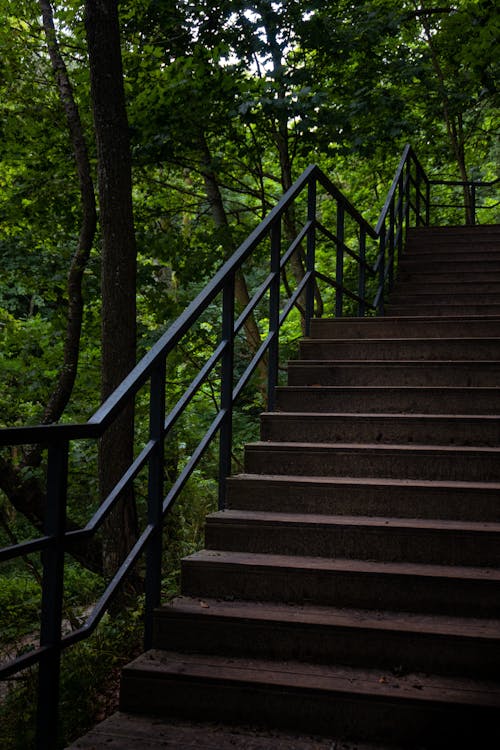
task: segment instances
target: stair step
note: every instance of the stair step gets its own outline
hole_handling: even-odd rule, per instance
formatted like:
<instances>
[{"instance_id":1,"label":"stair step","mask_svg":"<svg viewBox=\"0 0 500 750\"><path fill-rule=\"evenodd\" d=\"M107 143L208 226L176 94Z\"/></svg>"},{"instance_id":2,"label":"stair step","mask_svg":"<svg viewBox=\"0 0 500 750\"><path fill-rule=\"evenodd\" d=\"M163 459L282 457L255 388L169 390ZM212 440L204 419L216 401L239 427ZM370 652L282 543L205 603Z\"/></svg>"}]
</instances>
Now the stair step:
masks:
<instances>
[{"instance_id":1,"label":"stair step","mask_svg":"<svg viewBox=\"0 0 500 750\"><path fill-rule=\"evenodd\" d=\"M67 750L145 750L236 750L317 750L332 750L336 742L335 738L325 737L309 733L300 733L248 725L225 725L215 721L214 717L205 722L199 721L181 720L174 717L166 718L121 712L117 711L67 748ZM355 746L343 743L337 746L343 750L398 750L393 743L385 746L355 742Z\"/></svg>"},{"instance_id":2,"label":"stair step","mask_svg":"<svg viewBox=\"0 0 500 750\"><path fill-rule=\"evenodd\" d=\"M385 339L392 337L399 338L423 338L486 337L498 337L500 333L500 317L491 316L450 318L436 317L386 317L356 318L314 319L311 322L310 339L362 339L379 337Z\"/></svg>"},{"instance_id":3,"label":"stair step","mask_svg":"<svg viewBox=\"0 0 500 750\"><path fill-rule=\"evenodd\" d=\"M457 316L461 314L471 314L500 315L500 304L481 304L481 299L477 300L477 304L470 303L464 304L458 304L455 297L445 304L440 304L438 300L435 304L428 303L420 304L414 301L411 305L405 304L388 304L385 309L388 315L394 316L403 315L420 316L447 316L451 314Z\"/></svg>"},{"instance_id":4,"label":"stair step","mask_svg":"<svg viewBox=\"0 0 500 750\"><path fill-rule=\"evenodd\" d=\"M467 276L471 273L485 272L490 271L500 271L500 252L498 248L496 253L479 253L466 257L458 257L450 252L446 258L441 254L424 254L417 257L415 255L403 253L399 266L399 271L410 272L423 269L425 273L445 273L449 271L456 272L460 272Z\"/></svg>"},{"instance_id":5,"label":"stair step","mask_svg":"<svg viewBox=\"0 0 500 750\"><path fill-rule=\"evenodd\" d=\"M182 593L192 597L243 599L257 601L277 601L285 603L306 603L368 609L444 614L463 617L500 618L500 570L493 568L453 566L306 556L294 556L214 550L203 550L183 559L181 569Z\"/></svg>"},{"instance_id":6,"label":"stair step","mask_svg":"<svg viewBox=\"0 0 500 750\"><path fill-rule=\"evenodd\" d=\"M400 677L379 671L301 663L202 655L181 655L166 651L150 650L123 669L120 702L121 711L142 711L163 716L171 714L184 718L211 719L216 715L221 722L249 723L259 718L259 723L297 730L314 731L337 736L376 740L407 741L431 737L435 747L442 746L443 739L465 748L462 740L477 736L478 726L492 729L491 739L500 737L497 719L500 700L497 687L491 682L449 677L429 677L413 674Z\"/></svg>"},{"instance_id":7,"label":"stair step","mask_svg":"<svg viewBox=\"0 0 500 750\"><path fill-rule=\"evenodd\" d=\"M300 358L304 360L332 359L351 360L375 359L432 360L460 359L466 361L471 360L500 359L500 337L446 337L427 338L411 338L363 339L325 339L303 340L300 344Z\"/></svg>"},{"instance_id":8,"label":"stair step","mask_svg":"<svg viewBox=\"0 0 500 750\"><path fill-rule=\"evenodd\" d=\"M497 307L500 299L500 288L489 292L478 289L473 293L468 290L428 287L424 289L418 287L399 293L396 286L389 298L388 307L403 307L405 315L410 315L410 309L416 307L421 308L441 306L444 315L449 316L454 308L459 304L470 316L476 307L480 314L486 305L490 307Z\"/></svg>"},{"instance_id":9,"label":"stair step","mask_svg":"<svg viewBox=\"0 0 500 750\"><path fill-rule=\"evenodd\" d=\"M500 481L500 448L484 447L462 447L415 445L318 443L266 442L249 443L245 448L245 472L250 473L320 476L376 477L439 480L478 481Z\"/></svg>"},{"instance_id":10,"label":"stair step","mask_svg":"<svg viewBox=\"0 0 500 750\"><path fill-rule=\"evenodd\" d=\"M435 270L429 269L425 271L415 268L398 270L397 279L397 285L408 289L418 285L424 288L433 285L468 285L471 290L473 286L487 284L487 285L500 283L500 270L489 270L488 268L482 269L482 265L488 265L484 263L476 270L467 271L458 269L457 271Z\"/></svg>"},{"instance_id":11,"label":"stair step","mask_svg":"<svg viewBox=\"0 0 500 750\"><path fill-rule=\"evenodd\" d=\"M391 298L399 296L403 302L407 298L414 295L429 294L439 294L444 299L448 296L462 299L473 302L476 297L476 301L487 302L498 302L498 296L500 289L500 283L490 279L481 283L469 281L465 279L461 281L440 280L435 279L427 279L425 283L419 282L414 283L407 280L400 284L397 279L392 291Z\"/></svg>"},{"instance_id":12,"label":"stair step","mask_svg":"<svg viewBox=\"0 0 500 750\"><path fill-rule=\"evenodd\" d=\"M500 384L500 361L462 361L384 360L358 361L297 360L288 362L288 386L334 385L351 386L417 386L494 387Z\"/></svg>"},{"instance_id":13,"label":"stair step","mask_svg":"<svg viewBox=\"0 0 500 750\"><path fill-rule=\"evenodd\" d=\"M326 443L339 442L399 443L442 444L472 446L500 445L500 417L487 415L389 414L356 413L288 412L277 412L261 414L261 441L314 442Z\"/></svg>"},{"instance_id":14,"label":"stair step","mask_svg":"<svg viewBox=\"0 0 500 750\"><path fill-rule=\"evenodd\" d=\"M408 264L421 264L431 268L434 264L445 263L452 263L456 261L460 264L468 264L469 268L481 267L483 261L500 261L500 241L492 242L478 243L472 251L467 244L455 244L454 247L434 245L434 247L424 246L419 247L415 244L410 243L405 249L400 260L400 267L404 267Z\"/></svg>"},{"instance_id":15,"label":"stair step","mask_svg":"<svg viewBox=\"0 0 500 750\"><path fill-rule=\"evenodd\" d=\"M500 667L500 621L405 613L282 604L180 597L155 612L153 647L186 652L302 661L316 663L362 666L367 664L401 673L411 671L432 672L436 674L463 674L496 678Z\"/></svg>"},{"instance_id":16,"label":"stair step","mask_svg":"<svg viewBox=\"0 0 500 750\"><path fill-rule=\"evenodd\" d=\"M500 522L500 483L423 480L359 477L320 477L316 476L239 474L227 479L227 507L234 509L263 510L289 512L307 512L321 514L391 516L427 519L453 519Z\"/></svg>"},{"instance_id":17,"label":"stair step","mask_svg":"<svg viewBox=\"0 0 500 750\"><path fill-rule=\"evenodd\" d=\"M450 520L427 520L384 517L319 515L310 513L297 513L227 510L208 515L206 520L205 541L207 549L285 555L332 557L454 565L500 566L500 523L469 522Z\"/></svg>"},{"instance_id":18,"label":"stair step","mask_svg":"<svg viewBox=\"0 0 500 750\"><path fill-rule=\"evenodd\" d=\"M344 413L403 414L439 414L486 415L490 413L496 414L500 413L500 387L486 387L476 388L437 386L418 387L414 386L283 386L276 388L276 410L282 412L315 412Z\"/></svg>"}]
</instances>

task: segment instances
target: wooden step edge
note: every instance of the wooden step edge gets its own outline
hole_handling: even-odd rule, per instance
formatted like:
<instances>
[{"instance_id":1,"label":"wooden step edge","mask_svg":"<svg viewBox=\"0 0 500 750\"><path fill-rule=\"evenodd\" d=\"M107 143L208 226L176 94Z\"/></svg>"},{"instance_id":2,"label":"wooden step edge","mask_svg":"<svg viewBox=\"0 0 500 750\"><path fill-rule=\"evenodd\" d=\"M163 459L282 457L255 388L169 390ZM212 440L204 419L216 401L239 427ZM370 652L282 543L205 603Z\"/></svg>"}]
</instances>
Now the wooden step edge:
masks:
<instances>
[{"instance_id":1,"label":"wooden step edge","mask_svg":"<svg viewBox=\"0 0 500 750\"><path fill-rule=\"evenodd\" d=\"M423 368L425 367L456 366L462 367L468 369L472 366L477 366L500 367L500 360L458 360L454 359L432 360L412 360L398 359L388 360L366 359L360 361L349 359L345 360L339 359L298 359L288 361L287 367L310 367L314 366L337 367L354 367L367 366L394 367L407 366Z\"/></svg>"},{"instance_id":2,"label":"wooden step edge","mask_svg":"<svg viewBox=\"0 0 500 750\"><path fill-rule=\"evenodd\" d=\"M307 346L331 344L354 344L357 346L368 344L381 345L388 343L420 343L437 342L441 343L456 342L463 342L464 345L478 343L494 344L500 342L500 336L470 336L429 336L407 337L403 336L383 337L378 337L365 339L355 338L336 338L330 337L325 339L315 338L303 339L300 343L301 346Z\"/></svg>"},{"instance_id":3,"label":"wooden step edge","mask_svg":"<svg viewBox=\"0 0 500 750\"><path fill-rule=\"evenodd\" d=\"M486 581L500 585L500 569L489 567L447 565L401 562L385 562L347 558L340 558L281 555L203 549L183 559L183 565L194 565L225 566L262 571L276 569L294 571L348 572L369 575L391 575L405 578L418 577L431 581L435 579L463 581Z\"/></svg>"},{"instance_id":4,"label":"wooden step edge","mask_svg":"<svg viewBox=\"0 0 500 750\"><path fill-rule=\"evenodd\" d=\"M314 442L256 441L246 445L245 450L251 452L267 451L312 452L318 453L331 451L348 453L371 452L403 455L413 453L435 457L439 455L444 455L469 457L489 455L500 457L500 447L480 446L443 445L387 443L366 443Z\"/></svg>"},{"instance_id":5,"label":"wooden step edge","mask_svg":"<svg viewBox=\"0 0 500 750\"><path fill-rule=\"evenodd\" d=\"M404 489L409 487L423 490L438 489L446 492L450 491L465 491L478 490L487 492L495 495L500 493L500 482L485 482L457 480L435 480L374 477L353 477L341 476L337 477L319 476L272 474L267 473L257 474L245 472L228 477L227 482L232 483L242 482L258 484L269 483L285 486L292 484L297 485L303 485L307 488L312 485L325 486L373 486L385 488L390 487Z\"/></svg>"},{"instance_id":6,"label":"wooden step edge","mask_svg":"<svg viewBox=\"0 0 500 750\"><path fill-rule=\"evenodd\" d=\"M379 610L367 610L307 604L285 604L269 602L253 602L242 600L227 601L216 599L181 596L155 610L155 618L169 618L177 616L194 616L208 619L213 618L232 621L243 619L249 621L274 623L277 625L286 623L324 626L334 628L345 628L357 630L382 630L386 632L425 634L486 641L500 644L500 619L462 617L446 615L398 612Z\"/></svg>"},{"instance_id":7,"label":"wooden step edge","mask_svg":"<svg viewBox=\"0 0 500 750\"><path fill-rule=\"evenodd\" d=\"M452 385L318 385L291 385L277 386L275 390L276 393L290 394L303 392L311 394L320 393L330 393L334 394L349 393L359 394L366 393L383 394L393 392L408 393L415 392L421 394L428 394L432 392L436 392L445 396L451 394L458 394L461 392L469 397L475 394L490 395L496 395L500 393L500 386L470 386L460 385L456 386Z\"/></svg>"},{"instance_id":8,"label":"wooden step edge","mask_svg":"<svg viewBox=\"0 0 500 750\"><path fill-rule=\"evenodd\" d=\"M500 415L484 414L460 414L456 413L448 414L444 413L390 412L337 412L291 411L283 411L261 412L260 419L277 419L285 421L289 419L298 419L311 421L326 421L333 418L348 418L354 421L375 420L387 420L410 421L420 420L428 422L443 420L451 422L466 421L476 423L483 421L492 423L500 421ZM473 386L464 386L467 390L476 388ZM391 386L391 390L401 386ZM305 386L311 388L316 386Z\"/></svg>"},{"instance_id":9,"label":"wooden step edge","mask_svg":"<svg viewBox=\"0 0 500 750\"><path fill-rule=\"evenodd\" d=\"M413 674L397 677L391 672L378 669L372 670L294 662L188 654L180 654L158 650L149 650L124 668L123 675L142 676L148 679L179 679L185 681L205 681L207 687L224 683L260 686L268 689L335 694L343 694L390 698L399 702L408 701L441 705L446 704L474 706L500 707L500 687L492 681Z\"/></svg>"},{"instance_id":10,"label":"wooden step edge","mask_svg":"<svg viewBox=\"0 0 500 750\"><path fill-rule=\"evenodd\" d=\"M320 326L332 324L337 325L349 325L354 323L368 326L373 325L377 325L392 324L402 322L415 322L419 323L423 322L436 323L461 323L469 321L474 322L493 322L500 321L500 315L479 315L457 316L452 315L445 318L441 316L425 316L423 317L410 315L408 316L388 316L383 316L367 317L345 316L338 318L315 318L311 319L311 325L315 326Z\"/></svg>"},{"instance_id":11,"label":"wooden step edge","mask_svg":"<svg viewBox=\"0 0 500 750\"><path fill-rule=\"evenodd\" d=\"M280 526L299 526L356 528L402 530L427 530L447 532L473 533L478 535L485 534L500 535L500 522L484 521L466 521L451 519L429 519L376 516L322 514L306 513L296 513L273 511L256 511L232 509L227 509L208 514L205 521L209 524L233 524L237 522L248 524L276 524Z\"/></svg>"}]
</instances>

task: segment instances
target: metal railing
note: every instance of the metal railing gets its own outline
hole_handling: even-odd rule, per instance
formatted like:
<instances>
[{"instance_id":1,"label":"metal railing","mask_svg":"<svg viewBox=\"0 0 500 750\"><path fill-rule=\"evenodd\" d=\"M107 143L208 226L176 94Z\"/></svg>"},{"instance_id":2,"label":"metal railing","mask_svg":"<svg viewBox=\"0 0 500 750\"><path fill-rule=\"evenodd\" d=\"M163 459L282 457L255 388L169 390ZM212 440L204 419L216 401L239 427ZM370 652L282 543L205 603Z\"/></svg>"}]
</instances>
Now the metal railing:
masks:
<instances>
[{"instance_id":1,"label":"metal railing","mask_svg":"<svg viewBox=\"0 0 500 750\"><path fill-rule=\"evenodd\" d=\"M462 217L466 224L474 226L483 223L493 223L500 220L500 202L492 197L495 193L494 188L500 183L500 178L490 181L484 181L476 180L462 181L438 179L433 179L429 181L431 188L443 188L443 191L433 190L433 193L443 192L438 202L434 200L430 207L433 219L439 224L439 215L445 215L449 222L450 209L456 209L455 216ZM458 190L459 196L455 195Z\"/></svg>"},{"instance_id":2,"label":"metal railing","mask_svg":"<svg viewBox=\"0 0 500 750\"><path fill-rule=\"evenodd\" d=\"M231 474L233 407L259 364L265 360L267 371L267 408L273 410L275 388L278 382L280 331L291 312L300 303L304 312L303 329L307 336L317 301L317 285L330 290L333 309L327 313L383 314L384 298L391 287L408 226L425 225L429 223L429 181L411 148L406 146L376 228L371 227L317 166L310 166L180 316L87 423L8 428L0 429L0 446L41 445L47 450L46 513L44 534L39 538L0 549L0 562L41 552L43 569L41 620L39 646L1 666L0 678L7 678L38 663L38 707L37 748L57 747L59 679L61 651L89 636L95 629L127 576L139 558L145 555L145 648L151 644L153 610L160 604L163 520L210 444L219 436L219 506L224 508L225 478ZM76 540L93 538L120 499L143 469L148 470L147 519L144 528L82 627L62 635L64 556ZM68 493L68 458L71 441L100 439L145 384L149 384L149 435L145 445L85 527L66 532L66 509ZM221 408L166 494L164 487L164 448L173 428L203 384L217 369ZM166 414L166 373L168 356L206 311L217 302L222 334L212 353L172 409ZM268 311L268 328L259 347L238 381L234 383L234 344L247 318L265 304ZM235 311L235 275L255 252L266 248L268 271L245 309L237 317ZM305 271L293 290L282 280L294 253L302 253ZM292 206L305 217L294 238L283 239L285 219ZM358 278L352 289L353 267Z\"/></svg>"}]
</instances>

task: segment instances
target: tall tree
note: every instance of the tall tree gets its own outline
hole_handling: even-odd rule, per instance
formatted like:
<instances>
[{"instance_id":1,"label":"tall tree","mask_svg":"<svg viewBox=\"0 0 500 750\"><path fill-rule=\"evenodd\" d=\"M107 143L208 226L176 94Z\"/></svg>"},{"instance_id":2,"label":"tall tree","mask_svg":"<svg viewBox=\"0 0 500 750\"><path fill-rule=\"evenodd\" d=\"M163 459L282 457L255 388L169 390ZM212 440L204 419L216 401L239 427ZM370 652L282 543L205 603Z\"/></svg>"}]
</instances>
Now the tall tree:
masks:
<instances>
[{"instance_id":1,"label":"tall tree","mask_svg":"<svg viewBox=\"0 0 500 750\"><path fill-rule=\"evenodd\" d=\"M136 364L136 264L137 256L133 216L130 142L124 90L117 0L85 0L85 24L88 46L93 114L97 146L100 219L102 242L101 267L102 319L102 366L101 395L104 400L118 386ZM101 494L104 499L133 460L134 408L131 402L101 439L99 467ZM109 519L105 536L104 564L107 574L112 575L135 539L138 530L133 491L123 493L115 511Z\"/></svg>"}]
</instances>

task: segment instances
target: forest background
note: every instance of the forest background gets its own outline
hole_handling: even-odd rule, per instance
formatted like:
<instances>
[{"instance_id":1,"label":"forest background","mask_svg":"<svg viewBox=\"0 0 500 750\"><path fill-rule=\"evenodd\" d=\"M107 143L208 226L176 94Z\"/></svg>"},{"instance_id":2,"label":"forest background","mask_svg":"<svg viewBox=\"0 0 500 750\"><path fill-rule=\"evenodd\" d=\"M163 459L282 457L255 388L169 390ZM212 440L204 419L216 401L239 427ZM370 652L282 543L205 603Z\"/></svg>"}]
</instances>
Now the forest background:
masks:
<instances>
[{"instance_id":1,"label":"forest background","mask_svg":"<svg viewBox=\"0 0 500 750\"><path fill-rule=\"evenodd\" d=\"M125 0L119 3L119 25L107 24L118 9L114 1L0 0L0 426L84 421L177 316L310 163L317 162L369 222L377 218L404 144L410 141L430 178L492 180L498 176L498 101L500 19L494 0L416 1L241 0ZM140 631L141 597L127 613L107 619L93 639L65 655L62 745L106 711L117 667ZM68 557L65 587L65 616L70 628L95 599L133 539L144 508L145 488L139 479L133 497L112 521L124 530ZM43 526L43 459L34 447L0 452L0 545L30 538ZM179 559L201 544L204 515L216 504L217 461L209 450L165 526L164 596L177 592ZM0 569L0 646L7 655L31 647L40 605L40 565L35 556ZM101 467L119 466L135 448L114 439L109 447L78 444L72 450L68 524L85 524L113 479ZM217 404L216 384L209 381L178 425L166 453L165 479L171 482L209 424ZM169 359L167 398L172 405L203 362L217 332L210 313ZM13 682L1 706L6 748L28 748L32 742L33 676L24 674ZM239 446L256 436L256 418L263 405L258 376L244 394L235 423L234 469L239 469ZM266 324L263 314L248 323L238 352L241 368L257 347ZM263 271L256 261L237 279L236 304L241 310ZM144 438L146 401L139 396L124 433L135 419L135 442ZM106 202L107 158L118 167L116 201ZM287 335L290 346L301 335L299 315L290 319ZM98 86L107 75L113 86L106 91Z\"/></svg>"}]
</instances>

